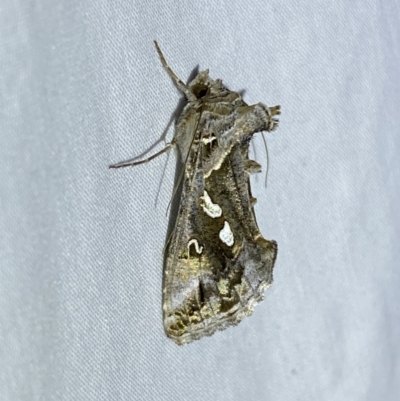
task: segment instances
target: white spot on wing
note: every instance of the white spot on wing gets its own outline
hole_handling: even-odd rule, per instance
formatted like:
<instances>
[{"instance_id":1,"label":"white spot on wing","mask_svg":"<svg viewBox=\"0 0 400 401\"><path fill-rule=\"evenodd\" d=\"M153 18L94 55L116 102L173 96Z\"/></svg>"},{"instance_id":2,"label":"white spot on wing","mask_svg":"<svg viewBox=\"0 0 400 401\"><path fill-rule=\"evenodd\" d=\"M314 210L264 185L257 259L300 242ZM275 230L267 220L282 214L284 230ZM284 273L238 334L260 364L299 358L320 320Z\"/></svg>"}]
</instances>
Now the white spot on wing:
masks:
<instances>
[{"instance_id":1,"label":"white spot on wing","mask_svg":"<svg viewBox=\"0 0 400 401\"><path fill-rule=\"evenodd\" d=\"M194 244L196 252L199 254L201 254L203 250L203 247L198 245L200 244L198 242L196 239L191 239L188 243L188 251L190 254L190 247L193 243Z\"/></svg>"},{"instance_id":2,"label":"white spot on wing","mask_svg":"<svg viewBox=\"0 0 400 401\"><path fill-rule=\"evenodd\" d=\"M228 246L232 246L234 243L234 237L229 224L226 220L224 223L224 226L219 233L219 237L223 243L224 243Z\"/></svg>"},{"instance_id":3,"label":"white spot on wing","mask_svg":"<svg viewBox=\"0 0 400 401\"><path fill-rule=\"evenodd\" d=\"M202 207L205 213L209 216L213 218L217 218L221 216L222 215L222 211L221 207L217 204L213 203L210 197L207 192L207 191L204 190L204 195L200 198L203 202L202 203Z\"/></svg>"},{"instance_id":4,"label":"white spot on wing","mask_svg":"<svg viewBox=\"0 0 400 401\"><path fill-rule=\"evenodd\" d=\"M212 143L215 139L216 141L216 137L213 135L206 135L208 136L203 136L202 140L203 144L208 145L206 144Z\"/></svg>"}]
</instances>

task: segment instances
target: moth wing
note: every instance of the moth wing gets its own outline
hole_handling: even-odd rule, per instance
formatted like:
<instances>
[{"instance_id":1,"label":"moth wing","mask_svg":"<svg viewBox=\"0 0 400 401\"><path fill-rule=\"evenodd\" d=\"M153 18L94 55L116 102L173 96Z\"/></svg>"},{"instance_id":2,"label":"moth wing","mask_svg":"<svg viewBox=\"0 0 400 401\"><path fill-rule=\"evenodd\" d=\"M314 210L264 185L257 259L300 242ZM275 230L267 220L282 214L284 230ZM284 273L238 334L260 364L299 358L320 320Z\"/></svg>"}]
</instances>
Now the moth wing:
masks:
<instances>
[{"instance_id":1,"label":"moth wing","mask_svg":"<svg viewBox=\"0 0 400 401\"><path fill-rule=\"evenodd\" d=\"M263 238L256 223L248 176L246 169L248 146L239 143L233 147L220 167L211 173L207 180L197 177L199 185L193 186L196 176L185 180L176 225L166 259L164 282L164 325L167 335L178 344L184 344L237 324L246 316L251 315L256 304L262 300L264 291L272 282L272 273L277 251L276 243Z\"/></svg>"}]
</instances>

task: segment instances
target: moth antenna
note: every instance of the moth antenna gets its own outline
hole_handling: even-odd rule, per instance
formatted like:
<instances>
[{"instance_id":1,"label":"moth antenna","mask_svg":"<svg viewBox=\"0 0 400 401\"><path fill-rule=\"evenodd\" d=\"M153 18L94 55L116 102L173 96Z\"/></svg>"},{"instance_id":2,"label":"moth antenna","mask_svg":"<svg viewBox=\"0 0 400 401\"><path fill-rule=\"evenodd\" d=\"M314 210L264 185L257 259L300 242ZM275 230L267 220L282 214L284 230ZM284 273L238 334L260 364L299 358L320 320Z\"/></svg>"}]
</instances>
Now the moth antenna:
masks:
<instances>
[{"instance_id":1,"label":"moth antenna","mask_svg":"<svg viewBox=\"0 0 400 401\"><path fill-rule=\"evenodd\" d=\"M166 216L167 216L169 208L170 208L172 201L175 196L183 177L183 175L185 171L185 167L188 159L189 153L188 151L185 162L182 168L182 170L178 179L172 195L166 210ZM171 232L169 236L163 249L163 252L164 254L166 250L172 237L173 231L175 230L171 230ZM194 138L193 140L192 138L192 144L193 142ZM198 124L197 122L196 126L197 128L197 124Z\"/></svg>"},{"instance_id":2,"label":"moth antenna","mask_svg":"<svg viewBox=\"0 0 400 401\"><path fill-rule=\"evenodd\" d=\"M172 229L165 244L162 252L164 254L166 251L171 240L173 232L175 231L173 230Z\"/></svg>"},{"instance_id":3,"label":"moth antenna","mask_svg":"<svg viewBox=\"0 0 400 401\"><path fill-rule=\"evenodd\" d=\"M262 132L262 136L266 152L267 160L266 172L265 177L265 188L267 188L267 183L269 168L269 155L267 143L265 137L264 132Z\"/></svg>"},{"instance_id":4,"label":"moth antenna","mask_svg":"<svg viewBox=\"0 0 400 401\"><path fill-rule=\"evenodd\" d=\"M153 155L143 160L135 161L135 158L124 161L119 162L115 164L109 165L109 168L120 168L124 167L135 166L146 163L156 158L162 154L166 152L171 148L175 146L174 142L170 142L160 151Z\"/></svg>"},{"instance_id":5,"label":"moth antenna","mask_svg":"<svg viewBox=\"0 0 400 401\"><path fill-rule=\"evenodd\" d=\"M182 80L177 76L168 64L157 42L158 41L154 41L155 46L158 54L160 58L162 64L164 68L170 76L180 91L184 93L187 99L191 101L196 101L196 97L190 90L188 86L184 84Z\"/></svg>"},{"instance_id":6,"label":"moth antenna","mask_svg":"<svg viewBox=\"0 0 400 401\"><path fill-rule=\"evenodd\" d=\"M168 164L170 153L167 153L167 159L164 165L164 167L162 175L160 181L160 185L158 187L156 198L154 205L156 208L158 202L161 189L161 183L163 183L166 172L166 167Z\"/></svg>"},{"instance_id":7,"label":"moth antenna","mask_svg":"<svg viewBox=\"0 0 400 401\"><path fill-rule=\"evenodd\" d=\"M184 167L183 167L177 182L174 189L173 193L167 207L166 212L166 216L168 215L168 211L175 196L180 184L182 180L185 169Z\"/></svg>"},{"instance_id":8,"label":"moth antenna","mask_svg":"<svg viewBox=\"0 0 400 401\"><path fill-rule=\"evenodd\" d=\"M179 177L170 200L166 211L166 215L167 215L172 201L175 196L183 177L186 167L190 152L190 150L192 147L194 140L195 134L197 130L199 122L201 118L202 112L202 110L200 110L198 119L194 128L194 132L189 149L189 150L186 156L185 161L183 164L182 170Z\"/></svg>"}]
</instances>

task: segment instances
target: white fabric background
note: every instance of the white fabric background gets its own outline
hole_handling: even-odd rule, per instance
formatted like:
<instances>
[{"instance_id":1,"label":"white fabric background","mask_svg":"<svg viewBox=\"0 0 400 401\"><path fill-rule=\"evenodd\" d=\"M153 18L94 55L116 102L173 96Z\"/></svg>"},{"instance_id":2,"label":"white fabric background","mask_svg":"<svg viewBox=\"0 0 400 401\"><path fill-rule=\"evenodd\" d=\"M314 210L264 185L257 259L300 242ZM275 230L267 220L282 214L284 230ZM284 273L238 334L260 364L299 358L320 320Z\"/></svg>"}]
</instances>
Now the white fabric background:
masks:
<instances>
[{"instance_id":1,"label":"white fabric background","mask_svg":"<svg viewBox=\"0 0 400 401\"><path fill-rule=\"evenodd\" d=\"M400 392L400 245L400 6L396 0L382 1L186 1L3 0L0 9L0 387L1 400L319 400L398 400ZM247 103L282 104L281 125L277 132L268 135L270 162L267 191L261 174L252 181L259 225L265 237L277 240L279 247L274 283L253 315L236 327L181 348L164 336L161 313L162 253L168 226L166 211L173 189L175 163L173 153L136 168L112 171L107 165L142 153L160 139L181 98L160 63L152 42L156 38L174 70L185 82L197 65L235 90L244 90ZM255 158L265 166L266 158L260 134L254 141Z\"/></svg>"}]
</instances>

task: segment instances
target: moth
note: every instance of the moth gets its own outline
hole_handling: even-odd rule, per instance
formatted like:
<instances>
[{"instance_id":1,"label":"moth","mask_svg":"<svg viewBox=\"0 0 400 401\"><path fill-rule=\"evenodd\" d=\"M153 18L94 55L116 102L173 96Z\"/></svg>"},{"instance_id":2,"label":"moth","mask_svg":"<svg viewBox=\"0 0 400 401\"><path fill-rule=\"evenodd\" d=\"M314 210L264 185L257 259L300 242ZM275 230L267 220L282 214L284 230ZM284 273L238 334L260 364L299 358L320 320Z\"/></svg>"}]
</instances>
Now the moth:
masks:
<instances>
[{"instance_id":1,"label":"moth","mask_svg":"<svg viewBox=\"0 0 400 401\"><path fill-rule=\"evenodd\" d=\"M175 225L165 248L165 258L163 290L163 316L166 335L179 345L186 344L237 324L245 317L251 315L256 304L263 300L265 290L273 281L273 269L277 254L277 242L263 238L258 227L254 211L256 200L251 193L249 175L261 172L261 165L249 158L249 144L254 134L263 131L272 131L277 129L280 106L269 107L261 103L249 105L244 102L240 94L225 87L220 79L210 79L208 70L202 71L187 85L183 83L168 65L156 41L155 46L163 66L177 87L186 97L187 102L177 122L174 138L159 152L144 160L136 161L132 159L114 164L110 168L133 166L148 162L171 148L176 148L183 164L181 196Z\"/></svg>"}]
</instances>

